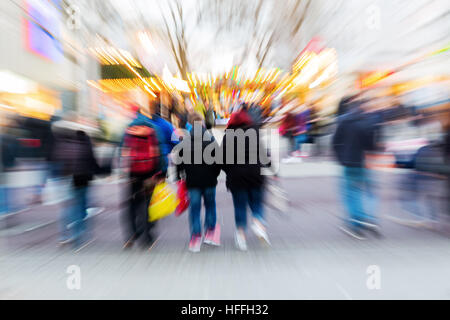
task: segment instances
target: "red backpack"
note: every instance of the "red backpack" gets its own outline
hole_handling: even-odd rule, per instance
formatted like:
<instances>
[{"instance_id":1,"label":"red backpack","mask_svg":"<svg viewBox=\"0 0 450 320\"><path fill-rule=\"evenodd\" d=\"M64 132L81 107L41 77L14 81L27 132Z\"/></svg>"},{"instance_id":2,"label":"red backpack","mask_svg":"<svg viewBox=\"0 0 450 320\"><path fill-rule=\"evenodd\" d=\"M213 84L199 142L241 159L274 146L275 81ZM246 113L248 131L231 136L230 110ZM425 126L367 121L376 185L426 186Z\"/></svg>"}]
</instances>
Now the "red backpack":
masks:
<instances>
[{"instance_id":1,"label":"red backpack","mask_svg":"<svg viewBox=\"0 0 450 320\"><path fill-rule=\"evenodd\" d=\"M133 126L128 129L125 136L124 141L125 155L129 161L129 167L132 174L147 174L155 172L159 169L160 160L160 155L159 144L156 132L154 129L146 126Z\"/></svg>"}]
</instances>

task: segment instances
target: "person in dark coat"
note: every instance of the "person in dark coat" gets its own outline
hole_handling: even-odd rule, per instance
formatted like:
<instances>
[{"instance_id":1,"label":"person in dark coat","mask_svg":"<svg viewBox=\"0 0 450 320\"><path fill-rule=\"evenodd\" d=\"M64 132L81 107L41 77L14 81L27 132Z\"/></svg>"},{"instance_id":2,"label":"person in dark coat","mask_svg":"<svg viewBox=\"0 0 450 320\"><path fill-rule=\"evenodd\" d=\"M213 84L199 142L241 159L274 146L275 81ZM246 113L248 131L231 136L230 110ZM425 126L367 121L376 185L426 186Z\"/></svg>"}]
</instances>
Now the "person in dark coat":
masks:
<instances>
[{"instance_id":1,"label":"person in dark coat","mask_svg":"<svg viewBox=\"0 0 450 320\"><path fill-rule=\"evenodd\" d=\"M446 161L447 167L450 167L450 113L448 116L446 133L445 142L444 153ZM446 203L447 209L447 213L449 213L450 215L450 171L446 173L447 177L447 190L446 199L447 205Z\"/></svg>"},{"instance_id":2,"label":"person in dark coat","mask_svg":"<svg viewBox=\"0 0 450 320\"><path fill-rule=\"evenodd\" d=\"M223 169L226 174L226 187L231 191L234 205L236 229L235 239L237 247L241 250L247 250L245 233L247 225L247 215L246 208L249 204L253 215L253 220L252 229L260 239L264 240L266 243L270 243L268 237L265 226L263 210L263 195L264 177L261 172L264 162L260 155L260 151L261 145L259 131L255 129L254 125L250 116L245 110L241 110L232 114L230 119L222 141L221 150L223 158Z\"/></svg>"},{"instance_id":3,"label":"person in dark coat","mask_svg":"<svg viewBox=\"0 0 450 320\"><path fill-rule=\"evenodd\" d=\"M177 166L178 177L184 176L189 195L190 202L189 217L191 236L189 246L189 250L195 252L200 251L202 234L200 218L201 204L202 197L205 205L205 235L204 242L216 246L220 245L220 228L216 222L216 192L217 178L221 169L220 165L215 161L216 153L219 147L213 136L206 128L205 122L199 114L195 113L190 116L189 122L193 124L193 128L189 131L189 136L184 137L183 144L179 155L182 160ZM209 154L206 150L212 150ZM186 156L183 152L187 152Z\"/></svg>"},{"instance_id":4,"label":"person in dark coat","mask_svg":"<svg viewBox=\"0 0 450 320\"><path fill-rule=\"evenodd\" d=\"M432 200L427 205L426 213L430 216L428 226L433 228L438 222L438 211L433 202L437 202L440 187L444 184L444 201L443 205L448 215L450 212L450 127L448 122L447 126L443 128L442 137L431 142L427 145L420 148L417 152L414 158L414 168L420 178L417 183L418 192L414 201L418 201L420 193L424 194L428 200Z\"/></svg>"},{"instance_id":5,"label":"person in dark coat","mask_svg":"<svg viewBox=\"0 0 450 320\"><path fill-rule=\"evenodd\" d=\"M342 113L339 118L338 126L333 139L333 146L338 162L343 166L342 189L342 194L349 216L346 220L347 226L340 228L345 232L358 239L364 239L363 231L367 229L378 232L378 228L375 217L366 208L363 201L367 196L371 195L372 189L370 175L370 171L365 168L365 153L375 149L375 121L365 113L357 103L351 103L349 104L343 104L340 109Z\"/></svg>"},{"instance_id":6,"label":"person in dark coat","mask_svg":"<svg viewBox=\"0 0 450 320\"><path fill-rule=\"evenodd\" d=\"M87 201L90 182L96 174L101 172L94 155L92 143L88 135L82 129L74 129L58 128L55 133L55 146L52 158L53 161L58 164L62 176L70 177L72 182L72 203L70 208L63 210L62 221L61 244L74 243L76 247L82 244L84 236L86 232Z\"/></svg>"}]
</instances>

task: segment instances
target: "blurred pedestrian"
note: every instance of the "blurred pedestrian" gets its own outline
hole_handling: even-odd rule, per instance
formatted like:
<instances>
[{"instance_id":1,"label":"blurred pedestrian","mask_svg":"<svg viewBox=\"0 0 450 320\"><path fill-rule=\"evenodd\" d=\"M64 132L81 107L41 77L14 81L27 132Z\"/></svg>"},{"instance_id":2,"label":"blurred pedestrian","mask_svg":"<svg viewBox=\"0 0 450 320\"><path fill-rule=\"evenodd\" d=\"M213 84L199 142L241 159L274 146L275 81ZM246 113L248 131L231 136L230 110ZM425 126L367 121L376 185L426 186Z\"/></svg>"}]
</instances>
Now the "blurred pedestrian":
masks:
<instances>
[{"instance_id":1,"label":"blurred pedestrian","mask_svg":"<svg viewBox=\"0 0 450 320\"><path fill-rule=\"evenodd\" d=\"M231 191L234 206L236 227L235 240L237 247L241 250L247 250L246 238L245 234L247 226L247 205L249 205L253 215L252 230L258 237L267 243L270 244L266 229L263 208L263 195L264 177L260 171L263 165L260 155L260 148L262 147L260 141L259 131L254 128L251 118L245 110L241 110L232 114L227 126L227 129L222 141L221 150L223 158L223 169L226 174L226 187Z\"/></svg>"},{"instance_id":2,"label":"blurred pedestrian","mask_svg":"<svg viewBox=\"0 0 450 320\"><path fill-rule=\"evenodd\" d=\"M358 239L365 239L363 230L369 230L378 233L379 229L377 221L373 211L373 202L369 207L366 199L374 200L372 181L370 175L370 170L365 168L365 153L375 149L374 126L369 123L365 118L362 108L357 104L342 104L340 108L339 121L333 140L333 147L338 161L343 167L343 172L341 190L344 204L349 215L344 226L340 229Z\"/></svg>"},{"instance_id":3,"label":"blurred pedestrian","mask_svg":"<svg viewBox=\"0 0 450 320\"><path fill-rule=\"evenodd\" d=\"M83 129L58 127L58 123L55 129L55 146L52 159L59 165L61 175L71 178L72 203L70 207L62 212L61 225L61 244L74 243L76 247L80 246L85 240L86 230L86 223L88 203L88 197L89 185L95 174L101 172L94 155L91 140Z\"/></svg>"},{"instance_id":4,"label":"blurred pedestrian","mask_svg":"<svg viewBox=\"0 0 450 320\"><path fill-rule=\"evenodd\" d=\"M444 154L445 158L445 162L447 166L447 168L450 168L450 114L448 114L447 117L447 123L445 141ZM450 214L450 170L446 171L447 180L446 201L447 213Z\"/></svg>"},{"instance_id":5,"label":"blurred pedestrian","mask_svg":"<svg viewBox=\"0 0 450 320\"><path fill-rule=\"evenodd\" d=\"M148 221L148 208L153 192L154 187L157 181L164 178L167 167L167 155L164 154L163 147L164 142L168 142L163 137L164 135L152 120L152 115L145 108L141 108L134 119L127 128L121 144L121 166L127 169L129 177L129 188L128 192L129 206L127 211L124 217L126 238L124 248L131 248L135 242L143 235L144 248L150 247L154 241L153 231L155 224Z\"/></svg>"},{"instance_id":6,"label":"blurred pedestrian","mask_svg":"<svg viewBox=\"0 0 450 320\"><path fill-rule=\"evenodd\" d=\"M175 133L175 129L171 123L161 117L161 105L158 100L155 100L150 103L150 114L145 115L143 114L137 118L135 123L147 122L154 126L157 130L161 149L161 159L162 161L161 166L162 176L166 177L169 164L169 155L174 147L178 142L178 138Z\"/></svg>"},{"instance_id":7,"label":"blurred pedestrian","mask_svg":"<svg viewBox=\"0 0 450 320\"><path fill-rule=\"evenodd\" d=\"M302 152L302 146L304 143L308 143L310 137L309 137L308 133L310 125L309 124L310 118L310 114L309 110L305 105L301 105L298 109L295 110L296 131L293 133L295 142L294 145L294 151L290 154L294 157L300 157L308 155L306 152Z\"/></svg>"},{"instance_id":8,"label":"blurred pedestrian","mask_svg":"<svg viewBox=\"0 0 450 320\"><path fill-rule=\"evenodd\" d=\"M221 169L220 165L214 161L215 157L215 150L218 150L218 145L213 136L207 129L202 117L197 112L190 115L189 122L193 124L193 128L189 132L189 136L184 138L189 140L185 148L181 148L180 158L187 161L181 161L177 168L178 178L184 177L188 191L190 204L189 211L190 235L189 250L193 252L199 252L201 247L202 237L202 232L200 216L201 210L201 201L203 197L205 208L205 230L204 243L217 246L220 246L220 226L217 222L216 211L216 192L217 178ZM214 144L211 154L206 154L204 149L209 148ZM189 156L185 158L183 152L188 152ZM204 158L211 155L212 159L206 159ZM197 157L200 161L196 161Z\"/></svg>"},{"instance_id":9,"label":"blurred pedestrian","mask_svg":"<svg viewBox=\"0 0 450 320\"><path fill-rule=\"evenodd\" d=\"M418 193L415 200L418 204L418 211L414 212L417 216L418 221L422 227L434 228L438 226L440 209L438 204L442 203L443 212L449 213L448 204L450 194L449 189L450 166L449 147L449 129L443 128L440 136L433 136L429 138L429 144L419 149L415 157L414 168L418 177ZM428 121L434 121L429 118ZM445 218L448 219L448 214Z\"/></svg>"},{"instance_id":10,"label":"blurred pedestrian","mask_svg":"<svg viewBox=\"0 0 450 320\"><path fill-rule=\"evenodd\" d=\"M11 202L12 198L7 177L7 173L16 165L17 149L17 134L15 128L17 126L16 122L8 117L3 117L0 129L0 150L1 154L0 171L0 215L9 213L12 209Z\"/></svg>"},{"instance_id":11,"label":"blurred pedestrian","mask_svg":"<svg viewBox=\"0 0 450 320\"><path fill-rule=\"evenodd\" d=\"M295 114L289 110L284 116L281 123L279 130L280 135L288 139L288 153L287 157L282 161L286 163L290 162L293 158L293 154L296 150L296 136L298 129L297 120Z\"/></svg>"},{"instance_id":12,"label":"blurred pedestrian","mask_svg":"<svg viewBox=\"0 0 450 320\"><path fill-rule=\"evenodd\" d=\"M243 104L243 110L248 112L254 127L258 130L263 126L263 120L264 122L263 116L262 107L256 103L249 105L246 103Z\"/></svg>"},{"instance_id":13,"label":"blurred pedestrian","mask_svg":"<svg viewBox=\"0 0 450 320\"><path fill-rule=\"evenodd\" d=\"M41 204L43 200L42 194L48 177L52 170L50 166L50 157L52 152L54 139L51 127L51 122L46 120L28 117L24 117L21 121L22 128L27 132L26 136L21 137L20 142L22 146L26 148L26 161L28 169L39 177L39 183L32 186L32 193L31 204Z\"/></svg>"}]
</instances>

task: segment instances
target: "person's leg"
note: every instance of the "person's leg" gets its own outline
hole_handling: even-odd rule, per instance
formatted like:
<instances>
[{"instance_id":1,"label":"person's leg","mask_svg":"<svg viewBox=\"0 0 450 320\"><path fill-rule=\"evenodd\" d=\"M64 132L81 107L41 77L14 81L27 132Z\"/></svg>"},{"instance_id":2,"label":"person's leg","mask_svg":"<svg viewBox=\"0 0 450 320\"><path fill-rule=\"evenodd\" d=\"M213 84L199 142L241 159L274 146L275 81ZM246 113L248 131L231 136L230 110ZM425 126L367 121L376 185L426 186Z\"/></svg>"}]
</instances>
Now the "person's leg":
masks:
<instances>
[{"instance_id":1,"label":"person's leg","mask_svg":"<svg viewBox=\"0 0 450 320\"><path fill-rule=\"evenodd\" d=\"M289 136L290 142L290 149L289 156L293 156L293 153L298 150L297 149L296 137L292 135Z\"/></svg>"},{"instance_id":2,"label":"person's leg","mask_svg":"<svg viewBox=\"0 0 450 320\"><path fill-rule=\"evenodd\" d=\"M297 136L296 137L296 150L300 152L302 151L302 144L306 142L307 139L306 134L301 134Z\"/></svg>"},{"instance_id":3,"label":"person's leg","mask_svg":"<svg viewBox=\"0 0 450 320\"><path fill-rule=\"evenodd\" d=\"M216 199L215 201L216 195L216 187L209 187L211 188L207 188L203 189L203 194L205 209L205 230L208 231L214 230L216 226Z\"/></svg>"},{"instance_id":4,"label":"person's leg","mask_svg":"<svg viewBox=\"0 0 450 320\"><path fill-rule=\"evenodd\" d=\"M234 207L236 228L238 229L245 230L247 226L247 219L246 208L248 201L248 194L247 190L243 189L239 189L241 190L231 190Z\"/></svg>"},{"instance_id":5,"label":"person's leg","mask_svg":"<svg viewBox=\"0 0 450 320\"><path fill-rule=\"evenodd\" d=\"M155 186L156 185L154 180L147 180L147 182L144 187L143 199L143 203L144 209L142 210L143 218L144 219L143 223L145 227L145 237L144 241L146 246L150 245L154 242L155 238L154 232L157 222L158 221L154 221L152 222L148 221L148 210L151 200Z\"/></svg>"},{"instance_id":6,"label":"person's leg","mask_svg":"<svg viewBox=\"0 0 450 320\"><path fill-rule=\"evenodd\" d=\"M139 236L138 231L138 215L141 199L141 194L142 184L141 180L136 177L130 177L128 193L128 209L125 214L124 218L125 232L125 241L131 245Z\"/></svg>"},{"instance_id":7,"label":"person's leg","mask_svg":"<svg viewBox=\"0 0 450 320\"><path fill-rule=\"evenodd\" d=\"M80 215L81 213L80 220L81 223L80 228L80 232L82 237L86 235L88 230L87 229L88 224L87 219L87 215L88 215L87 211L88 207L88 198L89 186L84 186L81 191L80 189L81 194L80 197L81 203L80 201L81 208Z\"/></svg>"},{"instance_id":8,"label":"person's leg","mask_svg":"<svg viewBox=\"0 0 450 320\"><path fill-rule=\"evenodd\" d=\"M68 200L65 206L64 205L61 212L60 225L60 242L65 243L66 241L73 240L73 234L72 236L71 226L76 220L76 212L75 208L76 204L76 195L75 191L76 191L71 182L67 185L68 196Z\"/></svg>"},{"instance_id":9,"label":"person's leg","mask_svg":"<svg viewBox=\"0 0 450 320\"><path fill-rule=\"evenodd\" d=\"M431 227L439 222L439 216L440 210L439 206L441 201L441 197L445 194L443 192L445 188L444 184L446 181L441 180L441 179L429 176L423 176L420 185L420 189L423 196L423 200L420 207L422 213L421 220L424 225Z\"/></svg>"},{"instance_id":10,"label":"person's leg","mask_svg":"<svg viewBox=\"0 0 450 320\"><path fill-rule=\"evenodd\" d=\"M250 189L248 193L249 197L249 205L251 209L253 217L258 220L263 224L265 224L263 213L263 188L261 187L257 187L259 188L254 188Z\"/></svg>"},{"instance_id":11,"label":"person's leg","mask_svg":"<svg viewBox=\"0 0 450 320\"><path fill-rule=\"evenodd\" d=\"M362 207L361 194L361 186L358 177L359 168L344 167L343 193L345 206L349 215L348 221L351 227L358 229L362 228L359 222L363 211Z\"/></svg>"},{"instance_id":12,"label":"person's leg","mask_svg":"<svg viewBox=\"0 0 450 320\"><path fill-rule=\"evenodd\" d=\"M4 185L0 185L0 215L5 214L6 214L9 212L7 200L8 199L7 194L7 190L5 186ZM0 174L1 176L1 172Z\"/></svg>"},{"instance_id":13,"label":"person's leg","mask_svg":"<svg viewBox=\"0 0 450 320\"><path fill-rule=\"evenodd\" d=\"M201 224L200 220L201 202L201 197L202 193L201 189L192 188L188 190L190 202L189 213L189 217L191 236L201 236Z\"/></svg>"},{"instance_id":14,"label":"person's leg","mask_svg":"<svg viewBox=\"0 0 450 320\"><path fill-rule=\"evenodd\" d=\"M444 201L446 201L446 204L444 204L446 208L447 215L449 215L450 213L450 175L447 176L446 186L446 190L445 197ZM448 218L447 216L446 218Z\"/></svg>"},{"instance_id":15,"label":"person's leg","mask_svg":"<svg viewBox=\"0 0 450 320\"><path fill-rule=\"evenodd\" d=\"M293 139L293 146L291 152L292 153L295 155L296 155L295 153L299 151L300 151L300 145L299 136L294 136Z\"/></svg>"},{"instance_id":16,"label":"person's leg","mask_svg":"<svg viewBox=\"0 0 450 320\"><path fill-rule=\"evenodd\" d=\"M378 206L378 199L376 193L376 186L375 173L370 169L365 168L361 168L359 179L361 184L366 188L363 189L364 203L365 205L363 206L362 219L366 222L377 225L378 223L377 215L376 214Z\"/></svg>"},{"instance_id":17,"label":"person's leg","mask_svg":"<svg viewBox=\"0 0 450 320\"><path fill-rule=\"evenodd\" d=\"M252 211L253 217L254 219L252 225L252 230L259 239L264 241L270 245L268 234L267 234L265 225L266 225L263 214L263 190L262 186L257 188L253 188L249 190L249 204Z\"/></svg>"},{"instance_id":18,"label":"person's leg","mask_svg":"<svg viewBox=\"0 0 450 320\"><path fill-rule=\"evenodd\" d=\"M78 246L83 242L83 238L86 230L85 227L86 222L85 220L87 213L86 214L87 206L87 193L88 187L84 186L82 187L77 187L75 190L75 197L74 212L73 214L75 219L73 229L73 233L75 241L75 245Z\"/></svg>"},{"instance_id":19,"label":"person's leg","mask_svg":"<svg viewBox=\"0 0 450 320\"><path fill-rule=\"evenodd\" d=\"M82 196L82 188L80 187L74 187L74 197L72 209L72 213L73 221L71 230L72 238L74 239L76 247L80 242L81 231L82 227L82 201L83 203Z\"/></svg>"},{"instance_id":20,"label":"person's leg","mask_svg":"<svg viewBox=\"0 0 450 320\"><path fill-rule=\"evenodd\" d=\"M419 185L420 177L415 171L408 169L408 172L400 176L401 181L400 184L400 200L402 208L407 212L412 215L415 220L420 218L422 216L420 206L420 198Z\"/></svg>"}]
</instances>

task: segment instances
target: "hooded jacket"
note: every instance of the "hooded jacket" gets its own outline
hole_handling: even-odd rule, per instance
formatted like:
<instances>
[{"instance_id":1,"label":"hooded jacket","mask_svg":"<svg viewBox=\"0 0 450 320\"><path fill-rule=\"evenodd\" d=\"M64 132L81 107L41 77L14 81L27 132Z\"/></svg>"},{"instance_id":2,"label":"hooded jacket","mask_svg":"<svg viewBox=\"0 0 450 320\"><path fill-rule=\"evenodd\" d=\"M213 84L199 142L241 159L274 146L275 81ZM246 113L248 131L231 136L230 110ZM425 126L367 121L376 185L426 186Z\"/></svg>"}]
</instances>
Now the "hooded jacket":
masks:
<instances>
[{"instance_id":1,"label":"hooded jacket","mask_svg":"<svg viewBox=\"0 0 450 320\"><path fill-rule=\"evenodd\" d=\"M254 128L251 118L244 110L232 114L227 126L221 147L221 151L223 158L223 163L222 168L226 174L226 187L231 190L236 189L240 189L257 188L262 186L264 182L264 177L261 173L262 166L259 152L261 147L259 131ZM241 137L239 133L238 129L242 129L243 136Z\"/></svg>"},{"instance_id":2,"label":"hooded jacket","mask_svg":"<svg viewBox=\"0 0 450 320\"><path fill-rule=\"evenodd\" d=\"M203 126L200 132L195 132L196 126L190 132L190 136L185 138L190 142L183 141L184 146L178 155L183 159L183 152L188 152L188 161L180 163L177 167L177 172L179 177L183 172L185 175L186 185L188 189L197 188L203 189L204 188L215 187L217 184L217 178L221 169L220 163L205 161L204 157L206 148L213 148L213 151L206 154L212 156L213 160L216 155L215 152L218 151L219 147L212 134ZM197 157L201 161L195 161Z\"/></svg>"}]
</instances>

